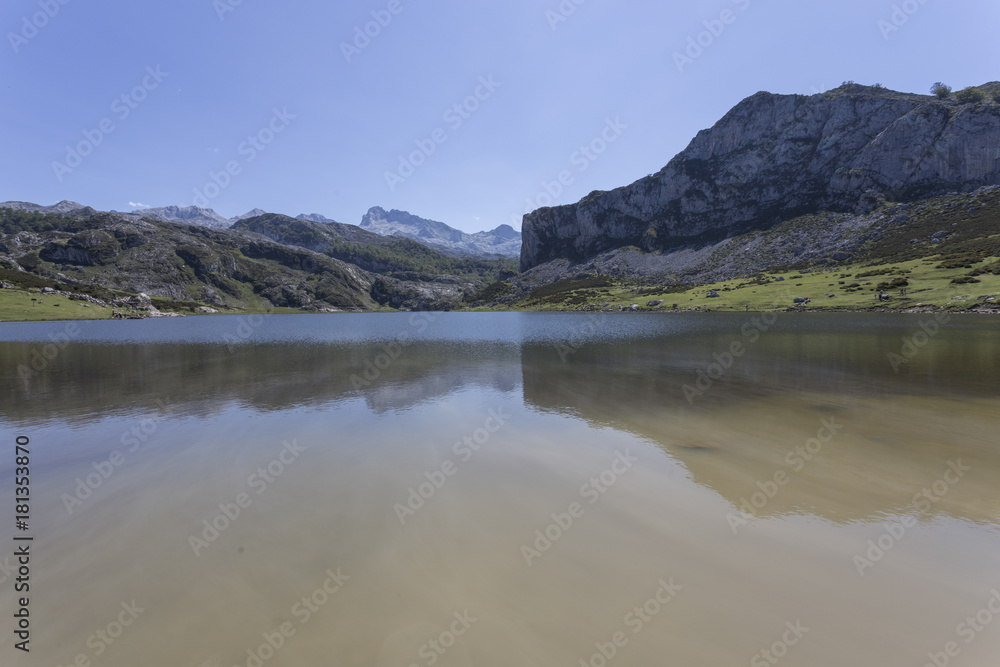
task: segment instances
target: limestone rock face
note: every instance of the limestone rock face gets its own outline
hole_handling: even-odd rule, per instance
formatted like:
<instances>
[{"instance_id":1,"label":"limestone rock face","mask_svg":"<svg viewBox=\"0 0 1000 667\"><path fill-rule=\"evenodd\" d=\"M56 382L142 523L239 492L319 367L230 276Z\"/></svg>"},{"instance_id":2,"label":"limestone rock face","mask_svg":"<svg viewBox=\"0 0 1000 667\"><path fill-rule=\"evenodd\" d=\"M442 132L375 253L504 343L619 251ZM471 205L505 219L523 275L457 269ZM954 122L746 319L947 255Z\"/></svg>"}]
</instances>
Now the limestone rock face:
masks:
<instances>
[{"instance_id":1,"label":"limestone rock face","mask_svg":"<svg viewBox=\"0 0 1000 667\"><path fill-rule=\"evenodd\" d=\"M521 262L522 272L557 258L577 262L625 245L651 251L703 246L754 229L765 229L794 217L823 210L847 213L868 213L884 199L908 201L943 192L969 190L1000 183L1000 103L970 104L849 84L833 91L811 96L759 93L741 102L713 127L698 134L688 147L658 173L613 191L592 193L575 205L539 209L524 217ZM980 87L989 92L1000 88L998 83Z\"/></svg>"}]
</instances>

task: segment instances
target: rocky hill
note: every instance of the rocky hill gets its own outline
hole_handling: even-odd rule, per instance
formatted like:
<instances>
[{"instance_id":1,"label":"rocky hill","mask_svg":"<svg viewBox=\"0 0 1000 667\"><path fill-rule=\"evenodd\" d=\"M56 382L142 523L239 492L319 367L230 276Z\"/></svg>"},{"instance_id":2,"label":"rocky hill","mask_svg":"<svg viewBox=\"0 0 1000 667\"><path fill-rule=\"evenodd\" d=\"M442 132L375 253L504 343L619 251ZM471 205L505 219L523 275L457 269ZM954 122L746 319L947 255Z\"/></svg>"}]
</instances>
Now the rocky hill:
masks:
<instances>
[{"instance_id":1,"label":"rocky hill","mask_svg":"<svg viewBox=\"0 0 1000 667\"><path fill-rule=\"evenodd\" d=\"M262 308L283 307L306 310L366 310L387 307L403 309L449 309L467 294L497 279L513 263L453 258L407 239L382 237L349 225L313 223L269 214L239 221L230 229L216 229L130 214L96 212L91 209L59 205L69 214L54 213L54 207L23 206L0 208L0 278L16 287L46 287L111 300L137 293L189 304L205 304L222 308Z\"/></svg>"},{"instance_id":2,"label":"rocky hill","mask_svg":"<svg viewBox=\"0 0 1000 667\"><path fill-rule=\"evenodd\" d=\"M521 234L508 225L503 225L493 230L469 234L453 228L444 223L421 218L404 211L395 210L387 211L379 207L372 207L363 218L360 227L381 235L392 235L405 237L458 255L518 257L521 251Z\"/></svg>"},{"instance_id":3,"label":"rocky hill","mask_svg":"<svg viewBox=\"0 0 1000 667\"><path fill-rule=\"evenodd\" d=\"M851 84L814 96L759 93L741 102L711 129L703 131L658 173L611 192L593 192L575 205L540 209L524 217L521 269L540 271L553 280L584 268L613 271L623 251L631 255L629 266L642 276L659 276L676 272L679 265L696 274L700 266L694 259L741 235L770 230L790 220L819 215L837 224L817 227L825 250L845 260L863 239L856 238L859 224L867 229L871 214L898 203L911 203L948 192L965 192L1000 184L1000 83L981 85L986 100L963 104L954 96L943 99ZM791 264L803 254L817 255L822 249L808 238L799 238L780 261ZM728 273L739 276L740 267Z\"/></svg>"}]
</instances>

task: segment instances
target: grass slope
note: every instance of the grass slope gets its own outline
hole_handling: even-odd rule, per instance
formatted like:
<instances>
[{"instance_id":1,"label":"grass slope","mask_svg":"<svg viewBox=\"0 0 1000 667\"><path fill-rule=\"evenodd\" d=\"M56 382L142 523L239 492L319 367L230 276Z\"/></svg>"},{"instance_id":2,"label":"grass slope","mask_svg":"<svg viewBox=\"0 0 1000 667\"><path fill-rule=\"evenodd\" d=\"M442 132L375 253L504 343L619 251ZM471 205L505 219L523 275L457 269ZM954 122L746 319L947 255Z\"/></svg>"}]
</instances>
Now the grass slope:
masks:
<instances>
[{"instance_id":1,"label":"grass slope","mask_svg":"<svg viewBox=\"0 0 1000 667\"><path fill-rule=\"evenodd\" d=\"M0 290L0 322L25 321L93 320L111 318L111 309L70 299L60 295L42 295L37 292L19 289Z\"/></svg>"},{"instance_id":2,"label":"grass slope","mask_svg":"<svg viewBox=\"0 0 1000 667\"><path fill-rule=\"evenodd\" d=\"M824 270L806 269L800 271L766 273L750 278L713 282L695 286L651 287L599 277L581 281L562 281L534 290L520 300L495 307L478 307L471 310L584 311L627 308L636 303L641 310L675 309L710 311L761 311L792 308L839 311L877 310L967 310L981 303L994 304L1000 292L1000 268L997 256L970 261L936 256L896 263L844 266ZM884 290L891 298L887 301L877 300L878 290ZM811 300L807 303L796 304L796 298ZM647 306L654 300L663 304ZM490 287L490 294L501 291Z\"/></svg>"}]
</instances>

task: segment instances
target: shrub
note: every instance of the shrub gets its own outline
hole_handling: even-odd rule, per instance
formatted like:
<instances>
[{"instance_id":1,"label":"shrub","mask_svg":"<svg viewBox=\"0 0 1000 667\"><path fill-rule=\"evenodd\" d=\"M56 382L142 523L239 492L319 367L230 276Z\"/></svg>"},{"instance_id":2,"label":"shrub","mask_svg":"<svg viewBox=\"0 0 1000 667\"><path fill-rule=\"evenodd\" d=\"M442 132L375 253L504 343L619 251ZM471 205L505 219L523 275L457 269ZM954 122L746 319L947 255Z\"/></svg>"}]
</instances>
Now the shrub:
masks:
<instances>
[{"instance_id":1,"label":"shrub","mask_svg":"<svg viewBox=\"0 0 1000 667\"><path fill-rule=\"evenodd\" d=\"M515 290L509 283L501 282L496 282L484 288L477 293L464 299L470 302L488 302L513 294Z\"/></svg>"},{"instance_id":2,"label":"shrub","mask_svg":"<svg viewBox=\"0 0 1000 667\"><path fill-rule=\"evenodd\" d=\"M595 276L589 278L578 280L563 279L534 289L530 292L528 296L530 300L539 300L548 298L557 297L560 301L568 296L568 292L583 289L588 289L609 287L613 285L609 278L605 276Z\"/></svg>"},{"instance_id":3,"label":"shrub","mask_svg":"<svg viewBox=\"0 0 1000 667\"><path fill-rule=\"evenodd\" d=\"M886 282L881 282L876 286L879 291L889 291L909 286L909 281L905 278L894 278L893 280Z\"/></svg>"},{"instance_id":4,"label":"shrub","mask_svg":"<svg viewBox=\"0 0 1000 667\"><path fill-rule=\"evenodd\" d=\"M996 102L1000 103L1000 89L996 90L994 90L992 94L992 99Z\"/></svg>"},{"instance_id":5,"label":"shrub","mask_svg":"<svg viewBox=\"0 0 1000 667\"><path fill-rule=\"evenodd\" d=\"M963 104L978 103L985 101L986 97L985 92L978 88L974 87L968 87L956 93L956 98L958 102Z\"/></svg>"},{"instance_id":6,"label":"shrub","mask_svg":"<svg viewBox=\"0 0 1000 667\"><path fill-rule=\"evenodd\" d=\"M963 277L956 278L951 281L952 284L969 284L978 283L982 282L978 279L970 276L961 276Z\"/></svg>"},{"instance_id":7,"label":"shrub","mask_svg":"<svg viewBox=\"0 0 1000 667\"><path fill-rule=\"evenodd\" d=\"M994 275L1000 275L1000 262L995 262L976 269L969 274L971 276L976 276L983 275L986 273L991 273Z\"/></svg>"},{"instance_id":8,"label":"shrub","mask_svg":"<svg viewBox=\"0 0 1000 667\"><path fill-rule=\"evenodd\" d=\"M936 82L931 88L931 93L936 96L940 99L945 99L949 97L952 92L952 88L941 82Z\"/></svg>"},{"instance_id":9,"label":"shrub","mask_svg":"<svg viewBox=\"0 0 1000 667\"><path fill-rule=\"evenodd\" d=\"M872 277L885 275L889 273L893 270L893 267L889 267L885 268L877 269L871 271L863 272L858 273L856 277L859 278Z\"/></svg>"}]
</instances>

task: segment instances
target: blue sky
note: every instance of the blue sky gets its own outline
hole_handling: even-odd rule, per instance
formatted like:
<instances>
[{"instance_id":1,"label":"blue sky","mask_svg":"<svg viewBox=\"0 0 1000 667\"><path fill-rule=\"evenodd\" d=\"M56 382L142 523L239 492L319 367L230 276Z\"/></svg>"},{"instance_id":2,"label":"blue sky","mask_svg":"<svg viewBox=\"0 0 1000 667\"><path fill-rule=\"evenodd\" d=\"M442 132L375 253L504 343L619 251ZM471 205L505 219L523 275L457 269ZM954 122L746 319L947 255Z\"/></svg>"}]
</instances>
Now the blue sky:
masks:
<instances>
[{"instance_id":1,"label":"blue sky","mask_svg":"<svg viewBox=\"0 0 1000 667\"><path fill-rule=\"evenodd\" d=\"M539 205L573 203L594 189L612 189L654 172L740 100L760 90L807 94L832 88L847 79L922 94L938 79L958 88L1000 79L1000 5L994 0L941 0L804 2L800 0L717 0L693 2L582 0L508 0L504 2L379 0L330 3L299 0L178 0L168 3L67 0L5 0L0 11L3 99L0 105L0 198L50 204L66 198L102 209L132 210L132 205L207 205L228 218L256 207L292 215L315 212L355 225L370 206L403 209L471 232L519 222L524 212Z\"/></svg>"}]
</instances>

